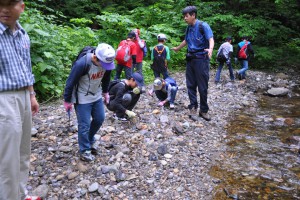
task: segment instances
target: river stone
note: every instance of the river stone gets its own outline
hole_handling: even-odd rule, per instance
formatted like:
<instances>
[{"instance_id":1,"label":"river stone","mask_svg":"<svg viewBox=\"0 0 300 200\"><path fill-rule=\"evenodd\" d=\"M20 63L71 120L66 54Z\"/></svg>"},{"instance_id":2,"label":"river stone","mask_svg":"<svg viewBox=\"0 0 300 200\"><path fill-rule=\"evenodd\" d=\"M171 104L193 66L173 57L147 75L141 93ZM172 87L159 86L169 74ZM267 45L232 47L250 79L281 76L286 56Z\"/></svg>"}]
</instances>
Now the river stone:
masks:
<instances>
[{"instance_id":1,"label":"river stone","mask_svg":"<svg viewBox=\"0 0 300 200\"><path fill-rule=\"evenodd\" d=\"M275 96L273 97L280 96L285 96L289 93L289 89L281 87L282 88L272 88L267 91L267 93L271 96Z\"/></svg>"},{"instance_id":2,"label":"river stone","mask_svg":"<svg viewBox=\"0 0 300 200\"><path fill-rule=\"evenodd\" d=\"M99 185L96 181L95 183L91 184L88 189L88 190L90 193L94 192L98 190Z\"/></svg>"},{"instance_id":3,"label":"river stone","mask_svg":"<svg viewBox=\"0 0 300 200\"><path fill-rule=\"evenodd\" d=\"M39 185L32 193L32 195L37 196L39 196L44 199L45 198L47 197L48 192L49 188L48 186L43 184L44 185Z\"/></svg>"}]
</instances>

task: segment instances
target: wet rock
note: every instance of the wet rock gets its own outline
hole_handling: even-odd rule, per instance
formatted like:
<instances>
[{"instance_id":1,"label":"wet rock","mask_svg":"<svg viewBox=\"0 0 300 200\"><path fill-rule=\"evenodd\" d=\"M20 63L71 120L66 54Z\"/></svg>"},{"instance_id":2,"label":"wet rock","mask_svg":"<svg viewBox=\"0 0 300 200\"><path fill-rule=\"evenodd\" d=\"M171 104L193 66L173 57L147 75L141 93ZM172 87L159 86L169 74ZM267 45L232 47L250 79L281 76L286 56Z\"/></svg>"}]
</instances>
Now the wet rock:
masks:
<instances>
[{"instance_id":1,"label":"wet rock","mask_svg":"<svg viewBox=\"0 0 300 200\"><path fill-rule=\"evenodd\" d=\"M273 97L280 96L285 96L290 92L289 89L285 88L281 88L283 87L279 88L272 88L267 91L267 93L271 96L275 96Z\"/></svg>"}]
</instances>

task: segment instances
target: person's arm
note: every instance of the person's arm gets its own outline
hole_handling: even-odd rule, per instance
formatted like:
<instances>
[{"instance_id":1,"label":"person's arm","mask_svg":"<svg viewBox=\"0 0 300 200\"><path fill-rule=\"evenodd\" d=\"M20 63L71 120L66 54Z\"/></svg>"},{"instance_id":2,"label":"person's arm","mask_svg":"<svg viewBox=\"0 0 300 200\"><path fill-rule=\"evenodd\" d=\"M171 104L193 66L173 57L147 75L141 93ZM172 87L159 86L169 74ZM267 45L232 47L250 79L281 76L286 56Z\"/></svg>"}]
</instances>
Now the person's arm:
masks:
<instances>
[{"instance_id":1,"label":"person's arm","mask_svg":"<svg viewBox=\"0 0 300 200\"><path fill-rule=\"evenodd\" d=\"M86 62L86 56L84 56L81 58L76 62L74 64L69 75L68 80L67 78L64 94L64 98L65 102L67 102L71 103L73 89L75 85L77 85L82 75L84 75L88 70L89 66L85 64ZM88 54L86 55L91 55L89 54Z\"/></svg>"},{"instance_id":2,"label":"person's arm","mask_svg":"<svg viewBox=\"0 0 300 200\"><path fill-rule=\"evenodd\" d=\"M203 49L208 52L208 55L210 59L212 56L213 49L214 47L214 40L212 36L209 40L209 49Z\"/></svg>"},{"instance_id":3,"label":"person's arm","mask_svg":"<svg viewBox=\"0 0 300 200\"><path fill-rule=\"evenodd\" d=\"M39 110L39 105L36 99L36 94L35 94L33 86L29 86L28 89L30 93L30 97L31 107L32 115L35 115Z\"/></svg>"},{"instance_id":4,"label":"person's arm","mask_svg":"<svg viewBox=\"0 0 300 200\"><path fill-rule=\"evenodd\" d=\"M107 93L108 92L108 88L110 80L111 70L106 70L101 81L102 91L103 93Z\"/></svg>"},{"instance_id":5,"label":"person's arm","mask_svg":"<svg viewBox=\"0 0 300 200\"><path fill-rule=\"evenodd\" d=\"M170 58L170 52L169 47L165 46L166 50L166 58L169 62Z\"/></svg>"},{"instance_id":6,"label":"person's arm","mask_svg":"<svg viewBox=\"0 0 300 200\"><path fill-rule=\"evenodd\" d=\"M179 50L187 45L186 40L183 40L179 46L171 48L171 50L174 50L175 52L179 51Z\"/></svg>"}]
</instances>

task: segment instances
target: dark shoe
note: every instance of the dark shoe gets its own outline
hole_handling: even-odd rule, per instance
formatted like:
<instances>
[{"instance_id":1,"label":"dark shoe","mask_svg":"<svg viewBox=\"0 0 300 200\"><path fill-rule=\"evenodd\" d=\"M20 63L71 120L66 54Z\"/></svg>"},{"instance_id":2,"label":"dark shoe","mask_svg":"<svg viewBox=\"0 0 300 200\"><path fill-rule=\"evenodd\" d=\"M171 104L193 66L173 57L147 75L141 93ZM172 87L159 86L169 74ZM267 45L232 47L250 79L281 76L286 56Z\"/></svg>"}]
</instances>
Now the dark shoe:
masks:
<instances>
[{"instance_id":1,"label":"dark shoe","mask_svg":"<svg viewBox=\"0 0 300 200\"><path fill-rule=\"evenodd\" d=\"M91 154L94 155L99 155L99 151L95 144L93 144L91 148Z\"/></svg>"},{"instance_id":2,"label":"dark shoe","mask_svg":"<svg viewBox=\"0 0 300 200\"><path fill-rule=\"evenodd\" d=\"M189 112L189 118L193 120L194 121L198 121L197 113L197 109L195 108L191 108L193 109L189 109L190 114Z\"/></svg>"},{"instance_id":3,"label":"dark shoe","mask_svg":"<svg viewBox=\"0 0 300 200\"><path fill-rule=\"evenodd\" d=\"M211 119L211 118L207 112L205 113L200 111L199 113L199 117L201 117L207 121L210 121Z\"/></svg>"},{"instance_id":4,"label":"dark shoe","mask_svg":"<svg viewBox=\"0 0 300 200\"><path fill-rule=\"evenodd\" d=\"M92 151L86 151L82 153L80 153L80 159L83 161L90 162L95 160L94 154L93 156L91 152Z\"/></svg>"}]
</instances>

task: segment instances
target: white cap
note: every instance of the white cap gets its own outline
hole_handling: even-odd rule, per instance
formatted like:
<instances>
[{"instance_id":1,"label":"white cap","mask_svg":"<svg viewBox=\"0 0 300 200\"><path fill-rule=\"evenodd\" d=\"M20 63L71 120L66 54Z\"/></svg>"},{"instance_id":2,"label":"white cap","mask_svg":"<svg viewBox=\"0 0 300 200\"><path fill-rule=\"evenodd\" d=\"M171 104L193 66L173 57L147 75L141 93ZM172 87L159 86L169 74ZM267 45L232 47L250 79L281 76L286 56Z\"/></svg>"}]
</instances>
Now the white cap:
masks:
<instances>
[{"instance_id":1,"label":"white cap","mask_svg":"<svg viewBox=\"0 0 300 200\"><path fill-rule=\"evenodd\" d=\"M159 79L155 79L153 84L154 90L161 90L162 88L162 81Z\"/></svg>"},{"instance_id":2,"label":"white cap","mask_svg":"<svg viewBox=\"0 0 300 200\"><path fill-rule=\"evenodd\" d=\"M113 70L115 68L114 61L116 55L115 51L112 46L109 45L105 43L100 43L97 47L95 53L101 64L104 69L109 70Z\"/></svg>"},{"instance_id":3,"label":"white cap","mask_svg":"<svg viewBox=\"0 0 300 200\"><path fill-rule=\"evenodd\" d=\"M166 40L167 38L165 34L158 34L157 39L162 40Z\"/></svg>"}]
</instances>

